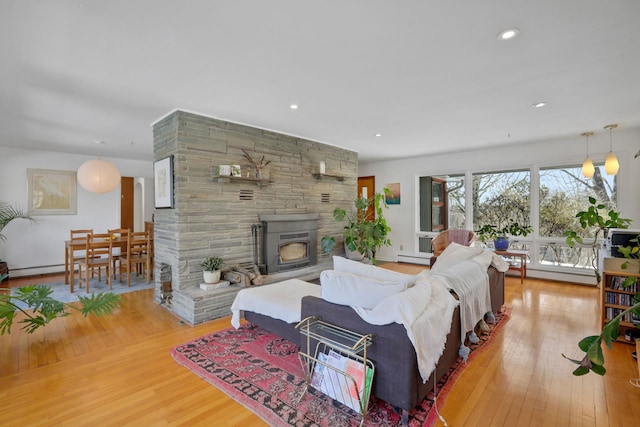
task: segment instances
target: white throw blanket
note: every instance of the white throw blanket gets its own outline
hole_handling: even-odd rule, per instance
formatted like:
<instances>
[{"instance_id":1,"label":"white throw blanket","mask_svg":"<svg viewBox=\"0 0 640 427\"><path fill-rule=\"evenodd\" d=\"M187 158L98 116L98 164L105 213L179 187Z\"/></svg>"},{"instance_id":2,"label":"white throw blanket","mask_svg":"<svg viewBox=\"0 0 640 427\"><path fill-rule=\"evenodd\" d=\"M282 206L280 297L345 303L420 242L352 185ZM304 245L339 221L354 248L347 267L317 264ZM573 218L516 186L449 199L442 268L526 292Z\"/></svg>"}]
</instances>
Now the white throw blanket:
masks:
<instances>
[{"instance_id":1,"label":"white throw blanket","mask_svg":"<svg viewBox=\"0 0 640 427\"><path fill-rule=\"evenodd\" d=\"M437 273L431 272L432 279L442 278L446 286L457 294L459 298L460 304L461 336L462 341L460 346L463 346L467 332L473 331L477 323L483 318L485 314L491 311L491 302L489 284L489 279L486 267L472 260L467 260L459 263L453 268Z\"/></svg>"},{"instance_id":2,"label":"white throw blanket","mask_svg":"<svg viewBox=\"0 0 640 427\"><path fill-rule=\"evenodd\" d=\"M298 323L301 319L301 300L304 296L311 295L320 297L321 289L319 285L313 284L297 279L292 279L272 284L246 288L239 291L231 307L232 314L231 325L237 329L240 325L241 311L245 310L264 315L290 323Z\"/></svg>"},{"instance_id":3,"label":"white throw blanket","mask_svg":"<svg viewBox=\"0 0 640 427\"><path fill-rule=\"evenodd\" d=\"M450 293L440 279L432 280L426 271L418 275L415 285L402 292L396 294L385 299L372 309L368 309L353 307L363 320L371 324L380 325L395 323L404 325L410 340L415 348L419 371L424 382L426 382L436 365L444 350L446 339L451 327L451 319L455 308L459 303Z\"/></svg>"}]
</instances>

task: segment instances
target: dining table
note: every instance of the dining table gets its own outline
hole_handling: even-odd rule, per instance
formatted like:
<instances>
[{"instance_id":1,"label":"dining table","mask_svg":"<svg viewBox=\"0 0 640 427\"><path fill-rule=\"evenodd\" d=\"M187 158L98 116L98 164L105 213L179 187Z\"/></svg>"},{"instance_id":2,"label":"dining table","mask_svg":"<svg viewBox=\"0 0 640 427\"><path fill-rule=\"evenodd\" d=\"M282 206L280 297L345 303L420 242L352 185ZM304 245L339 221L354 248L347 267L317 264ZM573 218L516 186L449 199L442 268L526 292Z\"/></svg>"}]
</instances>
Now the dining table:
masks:
<instances>
[{"instance_id":1,"label":"dining table","mask_svg":"<svg viewBox=\"0 0 640 427\"><path fill-rule=\"evenodd\" d=\"M86 249L87 242L87 238L77 238L79 239L65 240L65 259L64 276L65 284L70 284L71 279L74 275L72 273L72 263L74 255L74 251ZM126 250L126 241L116 241L113 245L121 251L124 249ZM153 234L149 237L153 240Z\"/></svg>"}]
</instances>

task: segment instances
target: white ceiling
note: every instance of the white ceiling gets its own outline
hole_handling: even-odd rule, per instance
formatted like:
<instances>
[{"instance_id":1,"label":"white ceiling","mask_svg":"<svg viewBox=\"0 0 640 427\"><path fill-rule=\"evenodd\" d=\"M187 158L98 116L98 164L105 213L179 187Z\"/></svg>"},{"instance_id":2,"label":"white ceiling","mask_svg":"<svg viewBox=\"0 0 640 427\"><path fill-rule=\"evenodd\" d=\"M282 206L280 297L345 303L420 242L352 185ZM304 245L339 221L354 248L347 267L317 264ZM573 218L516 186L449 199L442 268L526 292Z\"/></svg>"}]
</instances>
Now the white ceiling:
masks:
<instances>
[{"instance_id":1,"label":"white ceiling","mask_svg":"<svg viewBox=\"0 0 640 427\"><path fill-rule=\"evenodd\" d=\"M578 136L585 131L603 132L604 124L619 123L621 127L640 127L640 0L383 0L242 0L48 1L0 0L0 145L133 159L153 159L151 123L175 107L356 150L362 162L463 150L490 145L513 144L555 137ZM497 41L497 33L511 25L520 28L520 36L510 41ZM534 110L532 103L545 100L549 106ZM288 108L293 102L301 107L296 111ZM94 140L107 142L99 148Z\"/></svg>"}]
</instances>

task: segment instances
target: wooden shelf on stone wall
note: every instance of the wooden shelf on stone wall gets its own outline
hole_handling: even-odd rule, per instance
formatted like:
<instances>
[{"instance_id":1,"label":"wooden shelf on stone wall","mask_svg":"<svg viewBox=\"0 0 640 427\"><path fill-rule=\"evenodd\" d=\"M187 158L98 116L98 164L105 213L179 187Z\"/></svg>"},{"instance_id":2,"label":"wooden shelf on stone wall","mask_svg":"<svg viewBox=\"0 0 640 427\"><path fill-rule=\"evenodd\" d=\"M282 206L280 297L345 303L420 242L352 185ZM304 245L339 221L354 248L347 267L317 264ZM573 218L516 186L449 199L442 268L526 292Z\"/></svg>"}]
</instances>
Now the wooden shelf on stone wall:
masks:
<instances>
[{"instance_id":1,"label":"wooden shelf on stone wall","mask_svg":"<svg viewBox=\"0 0 640 427\"><path fill-rule=\"evenodd\" d=\"M313 175L317 180L328 179L334 179L338 181L344 181L345 177L343 176L327 174L315 173Z\"/></svg>"},{"instance_id":2,"label":"wooden shelf on stone wall","mask_svg":"<svg viewBox=\"0 0 640 427\"><path fill-rule=\"evenodd\" d=\"M268 185L272 183L272 181L268 179L258 178L254 178L234 176L214 176L213 179L215 182L222 183L252 183L261 187Z\"/></svg>"}]
</instances>

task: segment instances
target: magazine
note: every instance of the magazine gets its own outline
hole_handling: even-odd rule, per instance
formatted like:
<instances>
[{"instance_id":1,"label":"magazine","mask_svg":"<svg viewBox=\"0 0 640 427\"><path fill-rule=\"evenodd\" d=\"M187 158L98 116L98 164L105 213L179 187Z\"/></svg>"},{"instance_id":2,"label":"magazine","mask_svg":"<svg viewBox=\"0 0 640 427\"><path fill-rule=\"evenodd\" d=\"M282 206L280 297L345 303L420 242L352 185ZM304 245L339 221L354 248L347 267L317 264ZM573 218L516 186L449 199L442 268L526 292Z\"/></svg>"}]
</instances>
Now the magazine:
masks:
<instances>
[{"instance_id":1,"label":"magazine","mask_svg":"<svg viewBox=\"0 0 640 427\"><path fill-rule=\"evenodd\" d=\"M330 350L328 354L320 353L317 356L317 360L321 362L315 364L311 385L318 390L330 397L346 405L357 412L362 413L360 401L365 402L369 401L373 370L368 365L365 373L364 363L342 355L334 350ZM355 379L355 384L351 379Z\"/></svg>"}]
</instances>

